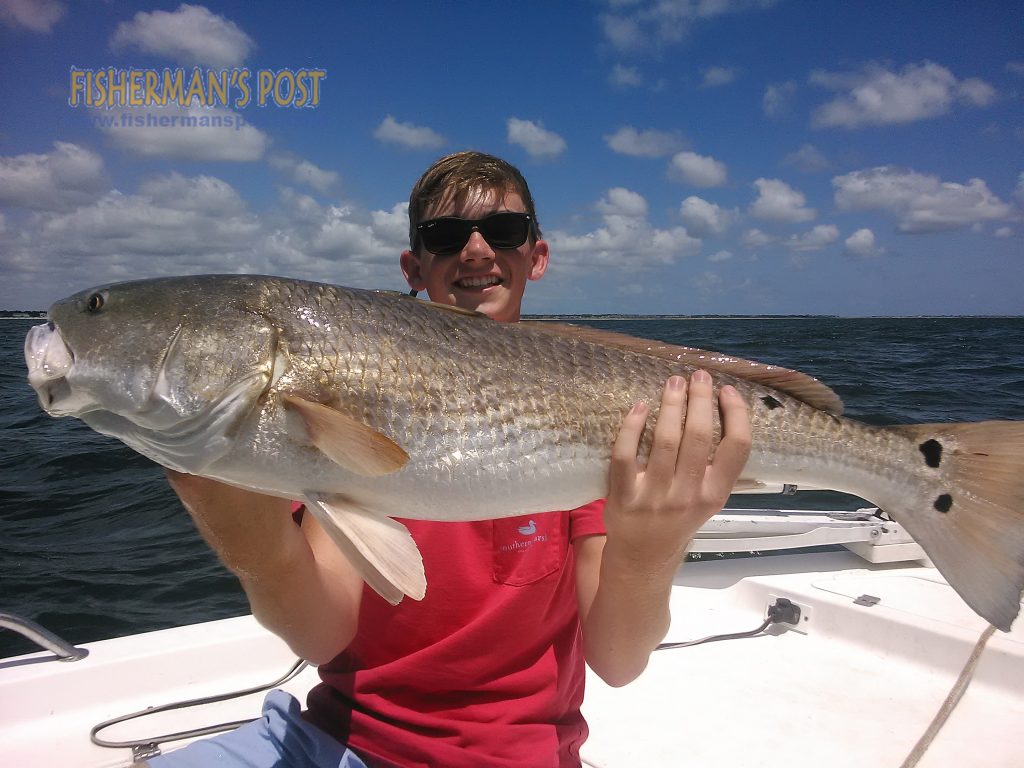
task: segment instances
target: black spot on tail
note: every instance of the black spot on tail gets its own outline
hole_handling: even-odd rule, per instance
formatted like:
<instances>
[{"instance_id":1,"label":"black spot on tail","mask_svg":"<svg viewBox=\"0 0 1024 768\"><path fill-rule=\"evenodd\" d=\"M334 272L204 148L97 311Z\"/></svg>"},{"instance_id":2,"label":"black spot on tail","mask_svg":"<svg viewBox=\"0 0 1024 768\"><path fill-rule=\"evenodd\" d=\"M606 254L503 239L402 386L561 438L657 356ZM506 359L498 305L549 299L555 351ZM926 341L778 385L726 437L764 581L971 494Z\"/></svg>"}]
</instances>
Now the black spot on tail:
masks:
<instances>
[{"instance_id":1,"label":"black spot on tail","mask_svg":"<svg viewBox=\"0 0 1024 768\"><path fill-rule=\"evenodd\" d=\"M776 408L782 407L782 403L770 395L765 396L761 397L762 402L771 410L773 410Z\"/></svg>"},{"instance_id":2,"label":"black spot on tail","mask_svg":"<svg viewBox=\"0 0 1024 768\"><path fill-rule=\"evenodd\" d=\"M945 513L951 509L953 501L952 496L948 494L942 494L935 499L934 506L935 509L940 512Z\"/></svg>"},{"instance_id":3,"label":"black spot on tail","mask_svg":"<svg viewBox=\"0 0 1024 768\"><path fill-rule=\"evenodd\" d=\"M918 446L924 456L927 467L936 468L940 466L943 449L941 443L934 439L929 439Z\"/></svg>"}]
</instances>

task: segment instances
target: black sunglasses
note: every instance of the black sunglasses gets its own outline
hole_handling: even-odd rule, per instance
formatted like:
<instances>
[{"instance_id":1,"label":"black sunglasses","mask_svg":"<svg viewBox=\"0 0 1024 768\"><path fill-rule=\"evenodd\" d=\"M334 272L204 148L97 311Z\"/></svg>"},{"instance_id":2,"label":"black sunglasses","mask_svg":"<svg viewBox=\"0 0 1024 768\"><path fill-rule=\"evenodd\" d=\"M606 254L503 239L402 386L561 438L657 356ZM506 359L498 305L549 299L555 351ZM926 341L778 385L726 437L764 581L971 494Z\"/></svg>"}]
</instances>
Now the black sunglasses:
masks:
<instances>
[{"instance_id":1,"label":"black sunglasses","mask_svg":"<svg viewBox=\"0 0 1024 768\"><path fill-rule=\"evenodd\" d=\"M533 219L529 214L517 212L498 212L479 219L467 219L451 216L437 218L424 221L416 226L416 231L427 251L439 256L450 256L458 253L464 249L473 231L478 231L491 247L497 249L510 249L517 248L524 244L533 229Z\"/></svg>"}]
</instances>

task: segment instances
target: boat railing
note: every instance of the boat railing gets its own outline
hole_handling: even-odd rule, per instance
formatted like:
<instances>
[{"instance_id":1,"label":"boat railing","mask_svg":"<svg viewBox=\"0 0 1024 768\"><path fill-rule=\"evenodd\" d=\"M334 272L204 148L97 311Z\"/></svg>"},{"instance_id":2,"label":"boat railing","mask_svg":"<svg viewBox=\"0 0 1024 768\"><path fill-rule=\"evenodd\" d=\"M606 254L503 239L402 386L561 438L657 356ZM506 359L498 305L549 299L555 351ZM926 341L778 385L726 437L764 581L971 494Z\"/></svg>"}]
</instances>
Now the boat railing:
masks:
<instances>
[{"instance_id":1,"label":"boat railing","mask_svg":"<svg viewBox=\"0 0 1024 768\"><path fill-rule=\"evenodd\" d=\"M87 657L89 650L76 647L32 620L10 613L0 611L0 627L11 630L25 637L43 648L52 652L62 661L77 661Z\"/></svg>"},{"instance_id":2,"label":"boat railing","mask_svg":"<svg viewBox=\"0 0 1024 768\"><path fill-rule=\"evenodd\" d=\"M882 515L877 508L865 508L854 511L778 509L739 509L727 508L703 525L688 550L692 553L718 553L763 552L840 545L872 563L928 561L924 551L898 523Z\"/></svg>"}]
</instances>

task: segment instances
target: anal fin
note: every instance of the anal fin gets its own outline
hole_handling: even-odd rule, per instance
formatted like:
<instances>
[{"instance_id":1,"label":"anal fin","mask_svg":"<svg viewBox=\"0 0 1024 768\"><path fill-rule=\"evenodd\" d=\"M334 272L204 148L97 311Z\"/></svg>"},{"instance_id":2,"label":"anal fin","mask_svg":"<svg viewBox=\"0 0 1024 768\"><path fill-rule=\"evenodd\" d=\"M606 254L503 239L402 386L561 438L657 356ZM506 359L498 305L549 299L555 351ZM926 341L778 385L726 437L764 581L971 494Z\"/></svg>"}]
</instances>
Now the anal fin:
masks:
<instances>
[{"instance_id":1,"label":"anal fin","mask_svg":"<svg viewBox=\"0 0 1024 768\"><path fill-rule=\"evenodd\" d=\"M421 556L414 540L406 527L391 518L370 511L343 497L310 493L306 495L307 507L342 552L358 570L366 583L392 605L396 605L407 595L416 600L422 600L426 591L426 580Z\"/></svg>"}]
</instances>

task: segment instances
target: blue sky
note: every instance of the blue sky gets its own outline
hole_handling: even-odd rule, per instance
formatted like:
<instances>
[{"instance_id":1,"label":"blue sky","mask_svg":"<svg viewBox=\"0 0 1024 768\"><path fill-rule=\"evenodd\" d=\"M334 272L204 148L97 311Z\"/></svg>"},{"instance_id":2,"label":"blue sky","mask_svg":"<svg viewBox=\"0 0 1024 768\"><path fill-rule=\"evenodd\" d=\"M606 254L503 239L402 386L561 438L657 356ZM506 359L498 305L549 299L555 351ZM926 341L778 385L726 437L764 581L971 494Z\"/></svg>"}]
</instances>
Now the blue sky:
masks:
<instances>
[{"instance_id":1,"label":"blue sky","mask_svg":"<svg viewBox=\"0 0 1024 768\"><path fill-rule=\"evenodd\" d=\"M530 182L552 256L549 273L527 290L526 312L938 314L1022 314L1024 307L1024 17L1017 2L816 2L737 0L479 3L144 3L42 0L0 1L0 308L40 308L74 291L111 280L201 272L273 273L363 287L402 289L397 256L406 244L405 202L413 182L435 158L471 147L497 154L520 166ZM188 110L174 106L101 109L68 104L72 69L221 71L323 70L317 106L192 107L191 114L234 121L223 128L146 124L145 116L182 116Z\"/></svg>"}]
</instances>

